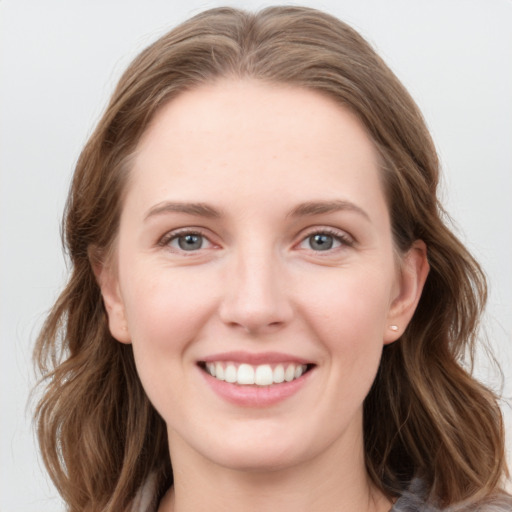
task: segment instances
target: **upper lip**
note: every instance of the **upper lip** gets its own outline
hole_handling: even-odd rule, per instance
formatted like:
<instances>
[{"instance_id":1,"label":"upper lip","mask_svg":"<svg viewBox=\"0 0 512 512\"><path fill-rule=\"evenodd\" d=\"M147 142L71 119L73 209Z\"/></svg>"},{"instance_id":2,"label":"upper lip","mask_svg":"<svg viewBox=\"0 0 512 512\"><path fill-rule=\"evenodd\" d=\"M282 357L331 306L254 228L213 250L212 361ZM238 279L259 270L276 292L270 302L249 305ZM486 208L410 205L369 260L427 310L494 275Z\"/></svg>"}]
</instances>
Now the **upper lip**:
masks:
<instances>
[{"instance_id":1,"label":"upper lip","mask_svg":"<svg viewBox=\"0 0 512 512\"><path fill-rule=\"evenodd\" d=\"M225 361L228 362L244 363L253 365L268 364L290 363L301 364L312 364L312 361L289 354L276 352L269 352L253 353L241 351L229 351L210 355L200 360L204 363Z\"/></svg>"}]
</instances>

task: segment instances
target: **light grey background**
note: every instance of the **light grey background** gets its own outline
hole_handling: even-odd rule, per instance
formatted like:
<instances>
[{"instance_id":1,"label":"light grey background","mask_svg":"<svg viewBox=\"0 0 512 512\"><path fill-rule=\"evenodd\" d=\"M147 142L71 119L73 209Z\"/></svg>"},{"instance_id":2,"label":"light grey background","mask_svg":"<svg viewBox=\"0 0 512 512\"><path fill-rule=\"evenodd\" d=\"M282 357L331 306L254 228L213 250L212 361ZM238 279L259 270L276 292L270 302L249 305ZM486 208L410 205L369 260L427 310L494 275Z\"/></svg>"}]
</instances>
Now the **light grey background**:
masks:
<instances>
[{"instance_id":1,"label":"light grey background","mask_svg":"<svg viewBox=\"0 0 512 512\"><path fill-rule=\"evenodd\" d=\"M170 27L205 8L227 4L253 9L272 4L260 1L219 2L164 0L0 0L0 123L0 280L1 286L0 401L0 512L57 512L64 509L43 472L34 443L27 395L35 380L31 368L31 348L41 322L64 281L66 269L60 246L59 223L72 170L81 148L101 112L117 78L134 55ZM445 173L443 196L459 233L486 269L492 286L486 327L505 374L505 395L512 396L512 2L508 0L327 0L302 2L330 12L353 25L372 42L409 89L421 107L438 147ZM479 364L478 375L495 387L500 383L485 361ZM509 430L511 422L510 408L504 406Z\"/></svg>"}]
</instances>

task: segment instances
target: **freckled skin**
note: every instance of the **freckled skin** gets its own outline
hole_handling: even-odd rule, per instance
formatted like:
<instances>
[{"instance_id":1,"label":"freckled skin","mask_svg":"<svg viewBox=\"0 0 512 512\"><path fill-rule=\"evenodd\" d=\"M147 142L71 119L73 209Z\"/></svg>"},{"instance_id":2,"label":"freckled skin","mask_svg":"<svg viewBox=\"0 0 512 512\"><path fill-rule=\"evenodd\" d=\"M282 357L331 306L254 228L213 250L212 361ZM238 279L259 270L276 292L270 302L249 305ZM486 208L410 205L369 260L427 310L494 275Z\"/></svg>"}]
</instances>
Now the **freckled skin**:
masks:
<instances>
[{"instance_id":1,"label":"freckled skin","mask_svg":"<svg viewBox=\"0 0 512 512\"><path fill-rule=\"evenodd\" d=\"M359 486L365 478L362 439L362 403L375 377L384 343L394 342L401 334L388 329L392 323L404 327L411 317L421 288L420 256L405 282L395 260L388 211L379 179L375 149L355 115L315 92L255 82L226 80L181 94L158 113L139 145L121 218L117 252L117 273L104 279L103 291L113 335L121 342L132 343L140 378L152 403L167 423L172 463L233 471L282 471L307 467L332 471L333 463ZM252 353L274 351L302 358L315 365L306 384L297 393L269 408L240 408L216 395L206 383L197 362L210 355L234 350ZM216 217L170 210L146 217L154 206L166 202L205 203L219 213ZM325 213L290 216L297 205L314 201L346 201L365 213L345 208ZM312 236L325 233L329 248L323 251ZM186 232L201 237L188 240L192 250L184 250Z\"/></svg>"}]
</instances>

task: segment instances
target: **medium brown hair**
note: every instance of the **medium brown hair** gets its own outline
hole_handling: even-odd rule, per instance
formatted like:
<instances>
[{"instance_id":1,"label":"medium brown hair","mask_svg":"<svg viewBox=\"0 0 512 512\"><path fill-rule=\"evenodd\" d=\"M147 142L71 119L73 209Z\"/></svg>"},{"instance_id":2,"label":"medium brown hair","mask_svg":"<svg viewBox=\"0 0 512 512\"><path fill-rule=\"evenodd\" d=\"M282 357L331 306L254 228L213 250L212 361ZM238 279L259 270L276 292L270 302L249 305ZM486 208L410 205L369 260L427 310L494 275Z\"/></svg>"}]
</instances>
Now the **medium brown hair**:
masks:
<instances>
[{"instance_id":1,"label":"medium brown hair","mask_svg":"<svg viewBox=\"0 0 512 512\"><path fill-rule=\"evenodd\" d=\"M139 488L152 473L158 477L160 493L173 482L164 422L150 403L137 376L131 347L113 340L92 266L108 255L116 236L131 156L156 112L167 102L184 91L221 77L250 78L276 84L287 84L320 92L353 111L364 125L380 154L384 187L390 211L396 249L404 253L417 238L426 242L431 270L415 315L399 341L385 347L378 374L364 405L364 433L367 470L377 486L390 496L399 495L415 475L423 478L431 499L446 505L464 501L474 503L497 490L506 471L502 418L495 396L464 369L460 360L474 349L479 319L486 299L486 283L480 267L446 225L436 194L439 177L439 165L434 146L419 110L398 79L357 32L331 16L309 8L272 7L255 14L229 8L214 9L195 16L155 42L134 60L122 77L105 112L78 160L69 196L64 223L64 242L72 266L69 281L48 317L37 342L35 357L44 376L45 390L37 409L38 434L44 461L70 511L125 511Z\"/></svg>"}]
</instances>

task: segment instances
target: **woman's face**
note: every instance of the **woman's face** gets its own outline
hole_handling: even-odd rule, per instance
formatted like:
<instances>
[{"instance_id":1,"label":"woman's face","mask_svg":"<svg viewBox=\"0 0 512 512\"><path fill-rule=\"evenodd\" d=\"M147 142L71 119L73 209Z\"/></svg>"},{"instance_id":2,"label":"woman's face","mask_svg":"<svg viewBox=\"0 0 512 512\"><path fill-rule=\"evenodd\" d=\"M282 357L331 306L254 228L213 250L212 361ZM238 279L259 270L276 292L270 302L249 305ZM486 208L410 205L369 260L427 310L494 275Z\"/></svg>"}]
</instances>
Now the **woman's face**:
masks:
<instances>
[{"instance_id":1,"label":"woman's face","mask_svg":"<svg viewBox=\"0 0 512 512\"><path fill-rule=\"evenodd\" d=\"M236 469L284 468L329 455L359 457L362 451L362 405L376 374L383 346L399 337L412 313L421 289L424 251L418 247L398 262L393 246L388 211L379 176L377 157L373 145L356 117L321 94L293 87L267 85L251 80L224 80L182 94L161 109L138 146L121 216L115 264L101 271L100 279L113 335L122 342L132 343L139 375L148 396L167 424L172 458L189 457Z\"/></svg>"}]
</instances>

